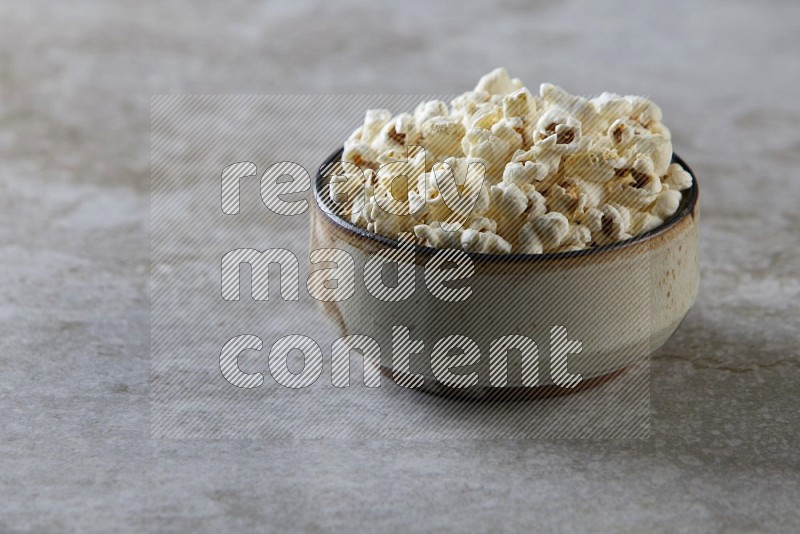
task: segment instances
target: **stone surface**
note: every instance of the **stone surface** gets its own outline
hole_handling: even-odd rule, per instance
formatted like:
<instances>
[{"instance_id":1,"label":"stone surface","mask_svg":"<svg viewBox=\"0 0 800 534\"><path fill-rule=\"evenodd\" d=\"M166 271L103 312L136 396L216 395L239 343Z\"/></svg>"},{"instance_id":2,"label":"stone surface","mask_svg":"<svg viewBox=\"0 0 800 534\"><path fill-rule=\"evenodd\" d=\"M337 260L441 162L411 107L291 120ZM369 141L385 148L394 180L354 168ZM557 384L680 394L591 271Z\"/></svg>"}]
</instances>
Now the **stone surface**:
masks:
<instances>
[{"instance_id":1,"label":"stone surface","mask_svg":"<svg viewBox=\"0 0 800 534\"><path fill-rule=\"evenodd\" d=\"M225 528L320 530L518 530L797 531L800 527L799 395L800 387L800 222L798 61L800 6L785 2L562 3L502 1L485 8L405 2L389 10L353 3L291 2L44 2L35 0L0 4L0 286L5 297L0 305L0 411L0 531L124 530L215 531ZM607 90L650 95L663 108L677 151L693 166L701 185L702 280L699 300L677 333L653 356L651 380L652 433L645 442L433 440L419 441L169 441L150 438L149 292L149 144L151 95L167 93L454 93L473 85L477 77L500 64L530 84L548 80L585 95Z\"/></svg>"}]
</instances>

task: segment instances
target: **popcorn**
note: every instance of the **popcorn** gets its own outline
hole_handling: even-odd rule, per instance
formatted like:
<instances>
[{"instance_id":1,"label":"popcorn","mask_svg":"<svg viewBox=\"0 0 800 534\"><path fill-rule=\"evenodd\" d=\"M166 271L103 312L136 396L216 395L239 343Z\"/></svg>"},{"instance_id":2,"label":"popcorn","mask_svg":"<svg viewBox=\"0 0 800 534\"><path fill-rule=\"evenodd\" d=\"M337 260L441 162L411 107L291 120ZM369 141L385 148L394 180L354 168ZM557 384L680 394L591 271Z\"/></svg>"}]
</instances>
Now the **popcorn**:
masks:
<instances>
[{"instance_id":1,"label":"popcorn","mask_svg":"<svg viewBox=\"0 0 800 534\"><path fill-rule=\"evenodd\" d=\"M461 248L468 252L495 254L507 254L511 252L512 246L500 236L494 233L487 231L482 231L469 228L465 230L461 233L460 240Z\"/></svg>"},{"instance_id":2,"label":"popcorn","mask_svg":"<svg viewBox=\"0 0 800 534\"><path fill-rule=\"evenodd\" d=\"M638 212L632 216L631 224L632 226L632 234L635 235L641 234L649 231L663 224L663 219L648 212Z\"/></svg>"},{"instance_id":3,"label":"popcorn","mask_svg":"<svg viewBox=\"0 0 800 534\"><path fill-rule=\"evenodd\" d=\"M528 150L524 151L520 150L516 151L513 157L513 162L524 162L529 161L541 164L546 171L536 187L541 191L546 192L557 176L563 156L559 151L554 149L556 142L556 136L552 136L537 143Z\"/></svg>"},{"instance_id":4,"label":"popcorn","mask_svg":"<svg viewBox=\"0 0 800 534\"><path fill-rule=\"evenodd\" d=\"M501 234L510 235L515 235L524 221L523 214L529 206L529 199L525 192L515 185L502 182L500 184L492 185L489 191L490 197L490 206L488 214L496 223Z\"/></svg>"},{"instance_id":5,"label":"popcorn","mask_svg":"<svg viewBox=\"0 0 800 534\"><path fill-rule=\"evenodd\" d=\"M384 235L397 235L411 230L411 220L409 216L408 207L394 199L388 191L382 188L376 188L373 196L365 201L359 212L353 214L353 222L365 227L369 230Z\"/></svg>"},{"instance_id":6,"label":"popcorn","mask_svg":"<svg viewBox=\"0 0 800 534\"><path fill-rule=\"evenodd\" d=\"M426 156L424 152L420 152L410 157L406 157L405 155L382 162L381 166L375 172L375 180L377 184L389 190L397 192L403 178L407 179L406 189L412 189L417 188L420 179L425 170L426 160ZM404 200L407 193L403 193L399 196Z\"/></svg>"},{"instance_id":7,"label":"popcorn","mask_svg":"<svg viewBox=\"0 0 800 534\"><path fill-rule=\"evenodd\" d=\"M490 96L487 93L470 91L462 94L451 101L451 116L459 118L466 127L468 126L479 105L489 101Z\"/></svg>"},{"instance_id":8,"label":"popcorn","mask_svg":"<svg viewBox=\"0 0 800 534\"><path fill-rule=\"evenodd\" d=\"M424 137L423 146L431 152L430 156L436 161L454 155L461 155L461 141L465 133L465 128L457 119L448 117L432 117L423 123L421 129L422 136Z\"/></svg>"},{"instance_id":9,"label":"popcorn","mask_svg":"<svg viewBox=\"0 0 800 534\"><path fill-rule=\"evenodd\" d=\"M468 252L494 254L505 254L510 253L512 248L510 244L494 232L491 220L482 217L479 221L474 221L469 228L451 231L447 231L438 222L430 225L422 224L414 227L414 233L425 245L437 248L459 248Z\"/></svg>"},{"instance_id":10,"label":"popcorn","mask_svg":"<svg viewBox=\"0 0 800 534\"><path fill-rule=\"evenodd\" d=\"M374 168L378 166L375 163L377 158L377 154L368 144L357 141L350 142L351 141L345 142L343 156L343 161L351 162L362 168Z\"/></svg>"},{"instance_id":11,"label":"popcorn","mask_svg":"<svg viewBox=\"0 0 800 534\"><path fill-rule=\"evenodd\" d=\"M583 182L575 178L565 180L558 184L553 185L548 192L547 205L551 211L558 212L570 218L578 218L584 213L587 208L597 206L599 199L595 192L598 191L587 182ZM584 190L584 185L589 187L585 188L591 194L587 194Z\"/></svg>"},{"instance_id":12,"label":"popcorn","mask_svg":"<svg viewBox=\"0 0 800 534\"><path fill-rule=\"evenodd\" d=\"M479 128L491 130L493 126L503 118L502 107L490 102L478 105L475 111L469 119L469 128Z\"/></svg>"},{"instance_id":13,"label":"popcorn","mask_svg":"<svg viewBox=\"0 0 800 534\"><path fill-rule=\"evenodd\" d=\"M672 154L672 148L671 141L661 135L654 135L650 136L642 136L637 138L628 153L634 155L643 154L649 156L653 163L655 175L662 176L666 174L669 166Z\"/></svg>"},{"instance_id":14,"label":"popcorn","mask_svg":"<svg viewBox=\"0 0 800 534\"><path fill-rule=\"evenodd\" d=\"M548 175L548 166L543 163L528 161L522 161L518 162L511 162L507 164L503 172L502 180L503 182L517 185L528 184L532 185L543 180Z\"/></svg>"},{"instance_id":15,"label":"popcorn","mask_svg":"<svg viewBox=\"0 0 800 534\"><path fill-rule=\"evenodd\" d=\"M499 181L503 171L505 164L508 160L512 149L508 141L495 135L489 130L478 128L471 128L461 142L463 151L465 155L471 158L477 158L485 161L487 165L487 179L493 182ZM492 178L497 176L497 180Z\"/></svg>"},{"instance_id":16,"label":"popcorn","mask_svg":"<svg viewBox=\"0 0 800 534\"><path fill-rule=\"evenodd\" d=\"M646 98L638 96L626 96L625 99L630 102L632 109L630 117L646 128L649 128L653 125L660 122L662 118L662 111L658 106Z\"/></svg>"},{"instance_id":17,"label":"popcorn","mask_svg":"<svg viewBox=\"0 0 800 534\"><path fill-rule=\"evenodd\" d=\"M436 185L446 205L446 209L450 210L451 214L446 221L450 223L463 223L472 215L481 215L488 209L490 200L488 190L484 187L485 173L485 165L482 161L470 160L466 158L450 158L443 163L434 165L432 172ZM439 220L443 220L440 216Z\"/></svg>"},{"instance_id":18,"label":"popcorn","mask_svg":"<svg viewBox=\"0 0 800 534\"><path fill-rule=\"evenodd\" d=\"M568 155L563 158L563 166L565 176L578 176L582 178L584 182L606 183L614 179L619 169L624 166L625 160L621 158L615 149L597 146L588 151Z\"/></svg>"},{"instance_id":19,"label":"popcorn","mask_svg":"<svg viewBox=\"0 0 800 534\"><path fill-rule=\"evenodd\" d=\"M627 232L630 230L631 222L630 211L626 208L618 204L606 204L600 209L591 209L587 214L585 221L586 226L590 229L593 241L600 245L608 244L630 238L632 236Z\"/></svg>"},{"instance_id":20,"label":"popcorn","mask_svg":"<svg viewBox=\"0 0 800 534\"><path fill-rule=\"evenodd\" d=\"M682 196L680 192L675 190L668 189L659 194L652 209L653 214L663 219L668 218L676 212L679 206Z\"/></svg>"},{"instance_id":21,"label":"popcorn","mask_svg":"<svg viewBox=\"0 0 800 534\"><path fill-rule=\"evenodd\" d=\"M438 221L445 231L463 227L470 219L484 214L488 210L490 202L488 189L484 183L484 162L471 159L463 158L449 158L443 162L436 163L430 172L421 175L416 188L408 190L408 204L411 215L417 222Z\"/></svg>"},{"instance_id":22,"label":"popcorn","mask_svg":"<svg viewBox=\"0 0 800 534\"><path fill-rule=\"evenodd\" d=\"M443 221L450 217L451 211L447 205L436 180L433 172L424 175L418 191L409 191L409 204L417 207L420 202L423 204L422 209L425 215L425 220L436 221Z\"/></svg>"},{"instance_id":23,"label":"popcorn","mask_svg":"<svg viewBox=\"0 0 800 534\"><path fill-rule=\"evenodd\" d=\"M575 152L580 147L581 131L581 122L561 108L557 107L553 107L544 113L537 122L533 134L533 142L544 140L552 137L551 143L555 145L551 148L563 152Z\"/></svg>"},{"instance_id":24,"label":"popcorn","mask_svg":"<svg viewBox=\"0 0 800 534\"><path fill-rule=\"evenodd\" d=\"M328 192L330 200L344 213L347 214L352 206L357 196L363 193L365 187L374 174L372 169L363 170L359 167L349 162L339 162L336 169L332 169L333 173L328 182ZM370 178L367 177L367 173L370 173Z\"/></svg>"},{"instance_id":25,"label":"popcorn","mask_svg":"<svg viewBox=\"0 0 800 534\"><path fill-rule=\"evenodd\" d=\"M448 104L438 100L422 102L412 112L393 116L389 110L369 110L360 126L345 140L342 160L330 174L327 192L334 206L355 224L389 237L411 231L427 246L493 254L571 252L618 242L657 228L677 212L684 191L692 187L692 176L672 161L671 132L662 124L662 110L648 98L607 93L591 98L576 96L555 85L544 83L534 95L504 69L497 69L482 77L473 91L463 93Z\"/></svg>"},{"instance_id":26,"label":"popcorn","mask_svg":"<svg viewBox=\"0 0 800 534\"><path fill-rule=\"evenodd\" d=\"M362 141L369 142L375 138L385 124L391 119L392 115L389 110L381 109L377 109L375 110L369 110L366 112L365 119L361 135Z\"/></svg>"},{"instance_id":27,"label":"popcorn","mask_svg":"<svg viewBox=\"0 0 800 534\"><path fill-rule=\"evenodd\" d=\"M528 200L528 205L525 211L528 219L531 219L543 215L547 212L546 198L540 193L536 189L533 185L523 184L518 187L525 193Z\"/></svg>"},{"instance_id":28,"label":"popcorn","mask_svg":"<svg viewBox=\"0 0 800 534\"><path fill-rule=\"evenodd\" d=\"M513 118L520 118L524 121L529 122L539 107L535 97L524 87L505 96L503 100L503 116L508 119Z\"/></svg>"},{"instance_id":29,"label":"popcorn","mask_svg":"<svg viewBox=\"0 0 800 534\"><path fill-rule=\"evenodd\" d=\"M560 246L569 233L570 228L569 221L565 216L557 212L551 212L544 215L537 217L526 223L520 231L530 237L534 233L545 252L552 251Z\"/></svg>"},{"instance_id":30,"label":"popcorn","mask_svg":"<svg viewBox=\"0 0 800 534\"><path fill-rule=\"evenodd\" d=\"M416 108L413 115L417 129L421 130L423 124L432 118L437 117L448 117L449 115L448 105L441 101L434 100L431 101L420 103Z\"/></svg>"},{"instance_id":31,"label":"popcorn","mask_svg":"<svg viewBox=\"0 0 800 534\"><path fill-rule=\"evenodd\" d=\"M544 252L544 246L536 231L535 231L531 222L528 222L522 226L519 233L517 251L524 254L540 254Z\"/></svg>"},{"instance_id":32,"label":"popcorn","mask_svg":"<svg viewBox=\"0 0 800 534\"><path fill-rule=\"evenodd\" d=\"M508 145L508 150L513 152L522 147L523 136L514 128L513 122L504 119L494 124L491 129L492 135L505 141Z\"/></svg>"},{"instance_id":33,"label":"popcorn","mask_svg":"<svg viewBox=\"0 0 800 534\"><path fill-rule=\"evenodd\" d=\"M499 95L505 95L514 91L522 87L522 82L518 79L511 79L506 69L502 68L497 68L480 79L474 90L476 92L481 92Z\"/></svg>"},{"instance_id":34,"label":"popcorn","mask_svg":"<svg viewBox=\"0 0 800 534\"><path fill-rule=\"evenodd\" d=\"M400 148L404 153L406 145L415 145L419 140L421 134L417 128L414 118L409 113L404 113L386 122L376 137L372 144L372 148L378 152L383 153L389 150Z\"/></svg>"},{"instance_id":35,"label":"popcorn","mask_svg":"<svg viewBox=\"0 0 800 534\"><path fill-rule=\"evenodd\" d=\"M493 220L489 218L480 216L473 218L468 227L471 229L481 232L489 232L496 233L497 227L497 223Z\"/></svg>"},{"instance_id":36,"label":"popcorn","mask_svg":"<svg viewBox=\"0 0 800 534\"><path fill-rule=\"evenodd\" d=\"M573 116L578 123L584 123L588 125L592 125L596 123L598 118L598 113L590 101L582 97L569 94L560 87L547 83L543 83L540 87L540 95L545 102L551 104L551 109L563 109Z\"/></svg>"},{"instance_id":37,"label":"popcorn","mask_svg":"<svg viewBox=\"0 0 800 534\"><path fill-rule=\"evenodd\" d=\"M435 248L461 248L460 236L461 232L453 232L445 231L437 221L430 225L424 224L416 225L413 230L416 237L421 241L423 245Z\"/></svg>"},{"instance_id":38,"label":"popcorn","mask_svg":"<svg viewBox=\"0 0 800 534\"><path fill-rule=\"evenodd\" d=\"M623 118L614 120L607 130L607 135L613 142L615 146L625 147L629 146L638 132L638 129L635 123L629 119Z\"/></svg>"},{"instance_id":39,"label":"popcorn","mask_svg":"<svg viewBox=\"0 0 800 534\"><path fill-rule=\"evenodd\" d=\"M692 176L687 172L678 164L671 164L668 169L665 181L666 185L671 189L682 191L691 187L692 183Z\"/></svg>"},{"instance_id":40,"label":"popcorn","mask_svg":"<svg viewBox=\"0 0 800 534\"><path fill-rule=\"evenodd\" d=\"M568 251L581 250L585 248L591 241L591 232L587 227L579 223L570 224L569 230L562 243L561 249L568 248Z\"/></svg>"},{"instance_id":41,"label":"popcorn","mask_svg":"<svg viewBox=\"0 0 800 534\"><path fill-rule=\"evenodd\" d=\"M597 97L590 99L590 103L594 106L598 119L596 128L599 130L609 124L613 125L616 120L626 120L633 114L633 105L631 101L619 95L612 93L605 92Z\"/></svg>"}]
</instances>

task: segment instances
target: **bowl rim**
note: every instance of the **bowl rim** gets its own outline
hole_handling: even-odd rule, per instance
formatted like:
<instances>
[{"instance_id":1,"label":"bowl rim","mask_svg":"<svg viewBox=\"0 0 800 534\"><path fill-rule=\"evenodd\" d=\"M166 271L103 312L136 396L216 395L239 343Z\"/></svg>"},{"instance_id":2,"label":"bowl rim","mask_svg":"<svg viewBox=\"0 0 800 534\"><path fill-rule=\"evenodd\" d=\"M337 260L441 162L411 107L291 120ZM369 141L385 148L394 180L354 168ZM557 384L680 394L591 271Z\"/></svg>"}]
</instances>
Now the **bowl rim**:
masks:
<instances>
[{"instance_id":1,"label":"bowl rim","mask_svg":"<svg viewBox=\"0 0 800 534\"><path fill-rule=\"evenodd\" d=\"M660 225L646 232L628 239L605 245L575 251L534 254L521 253L497 254L466 252L473 261L510 263L517 262L537 262L597 256L607 252L627 249L660 236L686 218L694 215L699 196L699 190L695 174L682 158L673 152L670 163L676 163L692 176L692 187L682 192L682 197L677 211ZM315 207L341 229L357 237L373 241L392 248L398 247L399 241L368 230L343 218L331 208L328 196L323 196L323 186L324 178L322 170L340 160L345 148L341 147L328 156L317 171L312 185ZM415 243L413 247L416 255L431 256L444 249L426 246Z\"/></svg>"}]
</instances>

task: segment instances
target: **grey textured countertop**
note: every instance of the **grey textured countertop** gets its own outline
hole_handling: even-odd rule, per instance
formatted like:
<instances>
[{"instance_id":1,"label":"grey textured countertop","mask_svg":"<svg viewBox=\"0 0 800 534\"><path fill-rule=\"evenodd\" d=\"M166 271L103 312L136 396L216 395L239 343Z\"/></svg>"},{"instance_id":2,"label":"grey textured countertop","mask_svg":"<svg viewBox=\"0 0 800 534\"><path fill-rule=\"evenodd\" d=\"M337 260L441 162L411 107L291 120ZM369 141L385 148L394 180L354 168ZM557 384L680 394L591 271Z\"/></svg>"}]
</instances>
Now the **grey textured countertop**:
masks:
<instances>
[{"instance_id":1,"label":"grey textured countertop","mask_svg":"<svg viewBox=\"0 0 800 534\"><path fill-rule=\"evenodd\" d=\"M789 2L547 2L500 1L486 8L405 1L388 10L346 2L336 7L322 2L48 2L34 0L0 4L0 288L0 362L0 531L128 530L217 531L227 528L270 530L509 530L797 532L800 528L800 410L800 214L800 99L800 5ZM649 95L662 106L677 151L693 166L701 185L702 282L698 301L676 334L651 359L651 438L646 441L385 441L153 440L150 436L148 245L150 95L168 93L454 93L472 87L480 75L501 64L531 85L550 80L576 93L591 94L605 90Z\"/></svg>"}]
</instances>

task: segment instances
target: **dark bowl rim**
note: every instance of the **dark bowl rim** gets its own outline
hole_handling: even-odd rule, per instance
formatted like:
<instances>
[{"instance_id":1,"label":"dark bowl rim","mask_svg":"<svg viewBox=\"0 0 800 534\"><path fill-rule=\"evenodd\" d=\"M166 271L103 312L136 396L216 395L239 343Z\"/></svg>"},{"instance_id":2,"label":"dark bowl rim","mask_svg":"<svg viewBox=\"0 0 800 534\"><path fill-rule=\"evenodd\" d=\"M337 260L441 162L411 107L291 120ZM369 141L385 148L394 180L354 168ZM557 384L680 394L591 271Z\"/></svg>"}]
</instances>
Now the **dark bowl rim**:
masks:
<instances>
[{"instance_id":1,"label":"dark bowl rim","mask_svg":"<svg viewBox=\"0 0 800 534\"><path fill-rule=\"evenodd\" d=\"M692 187L682 192L682 198L678 210L669 218L654 229L626 240L610 244L574 251L536 254L515 253L507 254L495 254L466 252L473 261L506 262L521 262L542 261L588 257L602 254L606 252L628 248L661 235L687 217L693 216L699 195L697 180L695 174L682 158L673 152L670 163L677 163L692 176ZM323 169L340 160L344 149L341 147L328 156L316 173L313 185L313 196L318 209L339 227L359 237L394 248L398 246L399 240L390 238L365 229L343 218L331 208L327 195L323 197ZM415 244L414 253L430 257L443 249Z\"/></svg>"}]
</instances>

